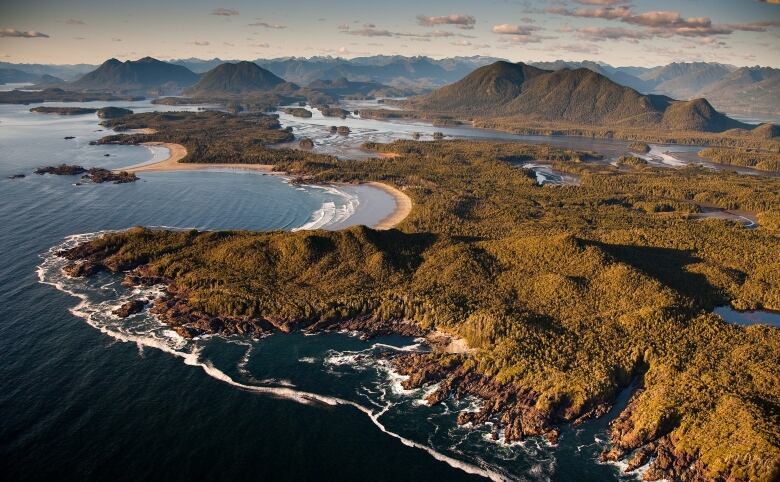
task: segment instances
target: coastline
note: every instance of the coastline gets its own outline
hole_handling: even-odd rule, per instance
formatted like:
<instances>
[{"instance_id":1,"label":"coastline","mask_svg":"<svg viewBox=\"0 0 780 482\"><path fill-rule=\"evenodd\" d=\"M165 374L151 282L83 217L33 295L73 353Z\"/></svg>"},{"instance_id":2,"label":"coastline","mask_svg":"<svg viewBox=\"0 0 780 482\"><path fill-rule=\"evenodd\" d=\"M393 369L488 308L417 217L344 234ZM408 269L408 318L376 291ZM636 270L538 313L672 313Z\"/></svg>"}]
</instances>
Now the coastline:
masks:
<instances>
[{"instance_id":1,"label":"coastline","mask_svg":"<svg viewBox=\"0 0 780 482\"><path fill-rule=\"evenodd\" d=\"M165 159L155 163L130 166L125 168L115 169L114 172L124 171L135 174L145 172L190 171L214 169L236 169L256 171L274 175L280 175L284 173L273 170L273 165L267 164L219 163L186 163L180 162L187 154L186 148L180 144L161 142L147 142L140 145L152 147L163 147L169 149L169 156ZM384 191L392 197L395 203L395 210L371 228L378 230L386 230L394 228L406 218L411 211L413 203L410 197L398 189L387 184L373 181L365 184Z\"/></svg>"},{"instance_id":2,"label":"coastline","mask_svg":"<svg viewBox=\"0 0 780 482\"><path fill-rule=\"evenodd\" d=\"M160 142L147 142L140 145L151 147L166 147L169 151L169 155L166 159L154 163L131 166L117 170L126 171L132 173L147 172L180 171L205 170L214 168L254 170L278 174L273 171L273 166L268 164L215 163L206 164L202 163L183 163L179 161L188 155L185 147L179 144Z\"/></svg>"},{"instance_id":3,"label":"coastline","mask_svg":"<svg viewBox=\"0 0 780 482\"><path fill-rule=\"evenodd\" d=\"M396 206L393 212L385 218L379 221L373 228L377 230L386 230L394 228L404 220L411 212L413 204L411 198L400 190L388 184L374 181L365 183L366 184L382 190L394 198Z\"/></svg>"}]
</instances>

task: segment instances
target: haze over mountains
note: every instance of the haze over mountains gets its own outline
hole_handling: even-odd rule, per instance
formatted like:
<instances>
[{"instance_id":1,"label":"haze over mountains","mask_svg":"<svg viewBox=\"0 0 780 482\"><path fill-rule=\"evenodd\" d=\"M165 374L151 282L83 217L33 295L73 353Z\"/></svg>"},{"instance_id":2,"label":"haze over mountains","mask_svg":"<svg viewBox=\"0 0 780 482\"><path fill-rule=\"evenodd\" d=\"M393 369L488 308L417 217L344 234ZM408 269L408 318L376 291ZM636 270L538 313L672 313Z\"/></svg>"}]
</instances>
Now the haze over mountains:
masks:
<instances>
[{"instance_id":1,"label":"haze over mountains","mask_svg":"<svg viewBox=\"0 0 780 482\"><path fill-rule=\"evenodd\" d=\"M44 83L51 84L64 82L62 79L57 77L46 74L31 73L14 68L0 68L0 84L13 83Z\"/></svg>"},{"instance_id":2,"label":"haze over mountains","mask_svg":"<svg viewBox=\"0 0 780 482\"><path fill-rule=\"evenodd\" d=\"M585 68L603 75L621 85L631 87L642 93L667 95L676 99L707 98L716 109L727 112L761 115L780 119L780 69L765 67L742 67L708 62L676 63L651 68L643 67L616 67L592 61L569 62L560 60L553 62L529 62L528 65L550 70ZM401 88L402 90L388 93L410 92L423 93L461 79L477 68L501 59L480 56L447 58L438 60L427 57L372 56L347 59L329 57L258 59L253 62L281 79L303 86L322 81L353 82L368 82ZM75 88L99 89L120 86L124 88L148 89L153 80L134 65L139 61L129 63L116 61L109 66L69 65L11 64L0 61L0 82L26 82L55 84L61 79L77 82ZM167 90L181 89L194 85L202 74L226 62L239 63L216 58L208 60L191 58L164 62L188 69L170 73ZM103 66L101 71L82 79L82 75Z\"/></svg>"},{"instance_id":3,"label":"haze over mountains","mask_svg":"<svg viewBox=\"0 0 780 482\"><path fill-rule=\"evenodd\" d=\"M759 113L780 118L780 69L765 67L741 67L709 62L675 63L652 68L636 67L615 67L594 62L573 62L557 61L532 63L532 65L549 70L585 68L599 73L622 85L631 87L641 92L666 95L679 99L706 98L720 110L738 113Z\"/></svg>"}]
</instances>

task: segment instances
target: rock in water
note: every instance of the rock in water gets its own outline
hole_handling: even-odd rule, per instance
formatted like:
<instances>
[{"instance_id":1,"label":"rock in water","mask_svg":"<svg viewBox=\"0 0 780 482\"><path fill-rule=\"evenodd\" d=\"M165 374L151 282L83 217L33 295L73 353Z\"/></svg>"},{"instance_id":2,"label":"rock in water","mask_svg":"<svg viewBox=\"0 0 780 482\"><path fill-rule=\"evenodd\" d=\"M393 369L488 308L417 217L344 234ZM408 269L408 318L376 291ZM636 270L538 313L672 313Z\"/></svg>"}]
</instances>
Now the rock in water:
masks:
<instances>
[{"instance_id":1,"label":"rock in water","mask_svg":"<svg viewBox=\"0 0 780 482\"><path fill-rule=\"evenodd\" d=\"M134 314L140 313L143 310L147 303L147 300L132 300L125 303L119 308L113 311L113 313L121 318L126 318Z\"/></svg>"}]
</instances>

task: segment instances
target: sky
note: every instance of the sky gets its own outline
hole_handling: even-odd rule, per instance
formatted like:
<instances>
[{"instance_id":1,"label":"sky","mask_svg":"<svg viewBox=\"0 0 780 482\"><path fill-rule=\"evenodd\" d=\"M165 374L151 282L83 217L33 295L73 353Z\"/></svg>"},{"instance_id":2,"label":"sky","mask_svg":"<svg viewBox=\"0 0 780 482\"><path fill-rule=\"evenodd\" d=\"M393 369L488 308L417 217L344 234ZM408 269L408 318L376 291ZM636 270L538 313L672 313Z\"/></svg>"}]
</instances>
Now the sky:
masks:
<instances>
[{"instance_id":1,"label":"sky","mask_svg":"<svg viewBox=\"0 0 780 482\"><path fill-rule=\"evenodd\" d=\"M442 57L483 55L503 58L514 61L594 60L616 65L654 66L677 61L711 61L734 64L780 67L780 0L562 0L544 1L522 0L315 0L226 0L217 2L198 0L22 0L3 0L0 5L0 61L19 63L43 63L52 64L99 63L111 57L125 60L151 56L165 60L190 57L252 60L260 58L329 56L350 58L375 54Z\"/></svg>"}]
</instances>

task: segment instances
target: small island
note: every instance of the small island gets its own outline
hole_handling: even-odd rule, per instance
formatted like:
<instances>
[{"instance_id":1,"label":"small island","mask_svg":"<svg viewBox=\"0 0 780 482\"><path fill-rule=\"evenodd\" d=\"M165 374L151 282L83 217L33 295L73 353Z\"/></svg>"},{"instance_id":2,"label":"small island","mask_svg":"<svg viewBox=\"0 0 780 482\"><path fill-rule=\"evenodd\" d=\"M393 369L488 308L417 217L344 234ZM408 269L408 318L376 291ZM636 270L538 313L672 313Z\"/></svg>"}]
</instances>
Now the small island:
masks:
<instances>
[{"instance_id":1,"label":"small island","mask_svg":"<svg viewBox=\"0 0 780 482\"><path fill-rule=\"evenodd\" d=\"M70 176L84 174L81 178L96 183L101 183L110 182L116 184L135 182L138 178L135 174L125 171L116 172L102 168L95 167L88 169L77 165L59 164L61 165L44 167L36 169L34 173L40 175L49 174L65 176Z\"/></svg>"},{"instance_id":2,"label":"small island","mask_svg":"<svg viewBox=\"0 0 780 482\"><path fill-rule=\"evenodd\" d=\"M284 109L283 113L284 112L290 115L301 118L311 118L313 114L310 110L300 107L296 107L294 108L290 108Z\"/></svg>"},{"instance_id":3,"label":"small island","mask_svg":"<svg viewBox=\"0 0 780 482\"><path fill-rule=\"evenodd\" d=\"M109 106L109 107L102 108L97 110L97 114L99 118L104 119L112 119L133 114L133 111L129 109Z\"/></svg>"},{"instance_id":4,"label":"small island","mask_svg":"<svg viewBox=\"0 0 780 482\"><path fill-rule=\"evenodd\" d=\"M344 119L349 116L350 112L346 110L339 107L333 107L326 105L318 107L323 116L328 117L336 117Z\"/></svg>"},{"instance_id":5,"label":"small island","mask_svg":"<svg viewBox=\"0 0 780 482\"><path fill-rule=\"evenodd\" d=\"M69 115L80 115L96 113L97 109L90 108L72 107L55 107L41 106L39 107L31 108L29 112L46 114Z\"/></svg>"},{"instance_id":6,"label":"small island","mask_svg":"<svg viewBox=\"0 0 780 482\"><path fill-rule=\"evenodd\" d=\"M32 91L16 90L0 92L0 104L29 104L49 102L80 102L103 101L133 101L144 100L144 96L136 96L120 95L111 93L66 91L60 88L48 88L40 91Z\"/></svg>"}]
</instances>

